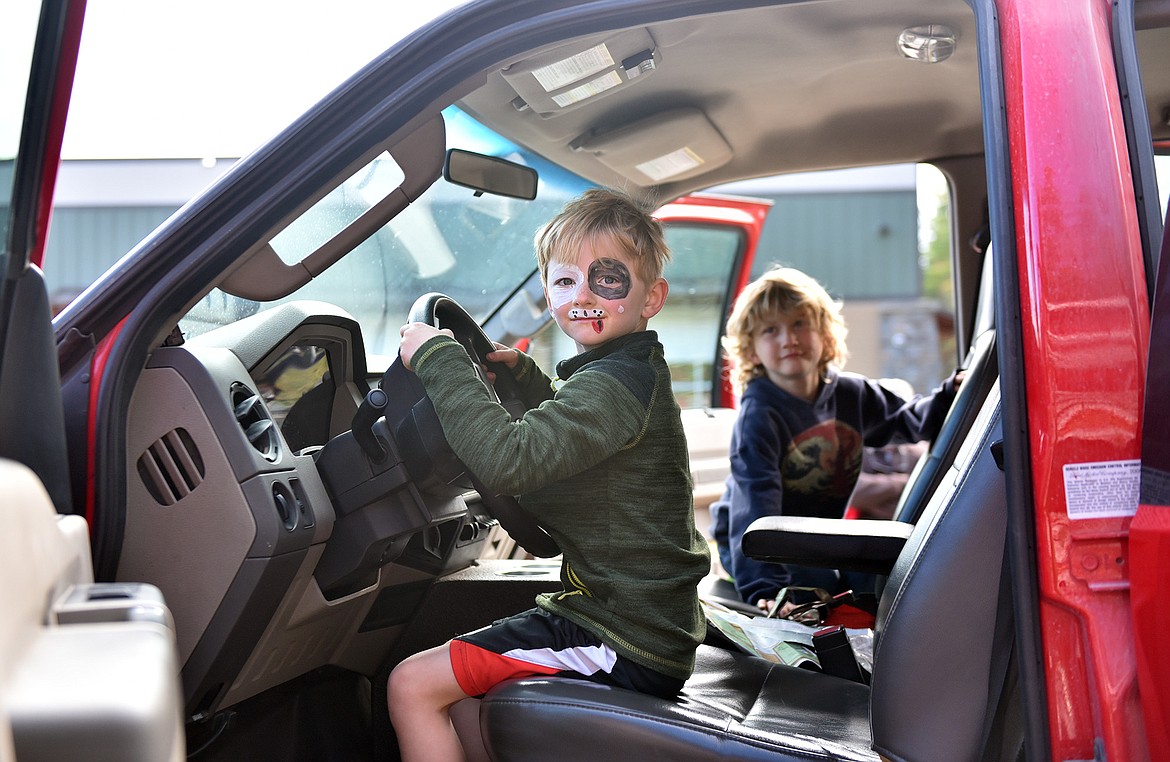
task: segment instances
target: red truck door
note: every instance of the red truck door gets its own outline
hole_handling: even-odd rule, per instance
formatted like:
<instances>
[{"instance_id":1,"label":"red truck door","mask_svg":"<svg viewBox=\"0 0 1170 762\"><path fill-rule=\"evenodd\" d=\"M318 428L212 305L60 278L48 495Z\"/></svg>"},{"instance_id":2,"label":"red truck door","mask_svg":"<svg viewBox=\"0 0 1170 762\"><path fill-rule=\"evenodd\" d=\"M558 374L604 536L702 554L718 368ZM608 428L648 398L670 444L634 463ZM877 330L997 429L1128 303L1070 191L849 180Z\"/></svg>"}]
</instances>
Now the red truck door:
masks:
<instances>
[{"instance_id":1,"label":"red truck door","mask_svg":"<svg viewBox=\"0 0 1170 762\"><path fill-rule=\"evenodd\" d=\"M732 408L735 404L719 343L732 304L749 279L765 219L772 206L771 201L709 194L692 194L660 208L655 216L663 222L673 257L666 274L671 290L663 315L672 312L687 318L676 322L689 327L676 335L661 334L668 358L684 358L700 352L702 358L692 358L685 368L672 367L676 392L682 407Z\"/></svg>"}]
</instances>

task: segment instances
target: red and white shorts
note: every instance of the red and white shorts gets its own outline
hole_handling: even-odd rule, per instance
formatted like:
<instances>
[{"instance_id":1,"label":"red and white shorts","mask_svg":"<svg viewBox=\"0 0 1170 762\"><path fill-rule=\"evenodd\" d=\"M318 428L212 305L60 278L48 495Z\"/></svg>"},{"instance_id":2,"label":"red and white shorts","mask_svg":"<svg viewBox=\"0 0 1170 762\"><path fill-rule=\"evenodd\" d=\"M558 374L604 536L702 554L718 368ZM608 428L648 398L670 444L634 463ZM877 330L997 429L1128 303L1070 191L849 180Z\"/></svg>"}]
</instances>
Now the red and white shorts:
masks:
<instances>
[{"instance_id":1,"label":"red and white shorts","mask_svg":"<svg viewBox=\"0 0 1170 762\"><path fill-rule=\"evenodd\" d=\"M664 675L621 656L594 634L569 620L536 607L520 614L500 620L485 628L453 639L450 644L451 665L459 685L468 696L479 697L499 683L511 678L540 675L570 677L587 680L668 698L676 696L685 681Z\"/></svg>"}]
</instances>

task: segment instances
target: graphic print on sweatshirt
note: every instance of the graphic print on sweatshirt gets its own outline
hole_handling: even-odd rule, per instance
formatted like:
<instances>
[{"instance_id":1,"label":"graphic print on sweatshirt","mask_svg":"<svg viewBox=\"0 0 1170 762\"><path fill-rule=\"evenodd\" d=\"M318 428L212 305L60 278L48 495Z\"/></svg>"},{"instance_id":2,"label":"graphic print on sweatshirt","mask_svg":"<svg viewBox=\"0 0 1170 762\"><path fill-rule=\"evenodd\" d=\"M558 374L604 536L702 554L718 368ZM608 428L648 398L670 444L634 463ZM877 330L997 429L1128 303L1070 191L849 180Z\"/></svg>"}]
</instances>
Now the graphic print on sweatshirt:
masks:
<instances>
[{"instance_id":1,"label":"graphic print on sweatshirt","mask_svg":"<svg viewBox=\"0 0 1170 762\"><path fill-rule=\"evenodd\" d=\"M846 499L851 494L860 473L863 453L863 439L857 430L838 420L824 421L796 435L785 453L781 465L781 472L785 491L812 497Z\"/></svg>"}]
</instances>

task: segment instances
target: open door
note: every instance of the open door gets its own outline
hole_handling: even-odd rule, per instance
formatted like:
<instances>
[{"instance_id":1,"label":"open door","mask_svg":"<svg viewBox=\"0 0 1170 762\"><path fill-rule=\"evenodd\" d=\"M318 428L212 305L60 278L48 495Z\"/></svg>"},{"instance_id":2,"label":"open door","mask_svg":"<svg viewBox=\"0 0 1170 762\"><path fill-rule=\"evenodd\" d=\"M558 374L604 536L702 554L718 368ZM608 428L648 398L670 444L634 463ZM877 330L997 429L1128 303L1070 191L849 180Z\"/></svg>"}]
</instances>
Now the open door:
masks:
<instances>
[{"instance_id":1,"label":"open door","mask_svg":"<svg viewBox=\"0 0 1170 762\"><path fill-rule=\"evenodd\" d=\"M23 126L11 139L16 143L0 146L0 209L3 215L4 248L0 254L3 281L0 285L0 455L30 467L47 489L59 513L72 513L56 347L47 293L39 265L43 255L60 152L84 14L84 0L44 3L38 19L35 3L7 4L0 14L0 21L9 39L4 76L16 85L27 72L27 87L11 86L0 105L0 123Z\"/></svg>"},{"instance_id":2,"label":"open door","mask_svg":"<svg viewBox=\"0 0 1170 762\"><path fill-rule=\"evenodd\" d=\"M17 130L0 129L0 438L0 572L5 587L0 615L0 760L73 759L182 760L185 754L173 620L157 588L140 584L94 584L87 523L72 512L58 364L50 308L40 267L84 14L84 0L47 0L0 5L0 26L5 32L5 50L0 53L3 75L10 87L0 88L0 124Z\"/></svg>"}]
</instances>

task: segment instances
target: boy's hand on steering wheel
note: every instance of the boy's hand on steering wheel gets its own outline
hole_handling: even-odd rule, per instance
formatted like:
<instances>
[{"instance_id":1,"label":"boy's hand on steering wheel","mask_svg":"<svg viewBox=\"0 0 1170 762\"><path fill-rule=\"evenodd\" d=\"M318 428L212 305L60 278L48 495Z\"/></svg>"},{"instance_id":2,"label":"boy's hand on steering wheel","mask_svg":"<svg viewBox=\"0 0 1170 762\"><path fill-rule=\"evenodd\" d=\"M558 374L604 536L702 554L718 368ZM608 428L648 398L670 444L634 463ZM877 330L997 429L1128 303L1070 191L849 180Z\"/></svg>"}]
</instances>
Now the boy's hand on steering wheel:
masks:
<instances>
[{"instance_id":1,"label":"boy's hand on steering wheel","mask_svg":"<svg viewBox=\"0 0 1170 762\"><path fill-rule=\"evenodd\" d=\"M504 345L497 342L492 342L496 349L486 354L484 359L489 362L502 364L510 369L514 369L518 362L519 358L519 350ZM495 373L484 367L482 370L490 383L495 383Z\"/></svg>"},{"instance_id":2,"label":"boy's hand on steering wheel","mask_svg":"<svg viewBox=\"0 0 1170 762\"><path fill-rule=\"evenodd\" d=\"M445 335L453 338L453 332L448 329L439 329L433 326L419 322L404 324L400 329L401 342L400 347L400 353L404 366L409 370L413 370L412 363L413 358L419 347L434 336Z\"/></svg>"},{"instance_id":3,"label":"boy's hand on steering wheel","mask_svg":"<svg viewBox=\"0 0 1170 762\"><path fill-rule=\"evenodd\" d=\"M519 350L504 345L497 342L492 342L496 349L486 354L485 360L503 364L512 369L514 369L519 359Z\"/></svg>"}]
</instances>

